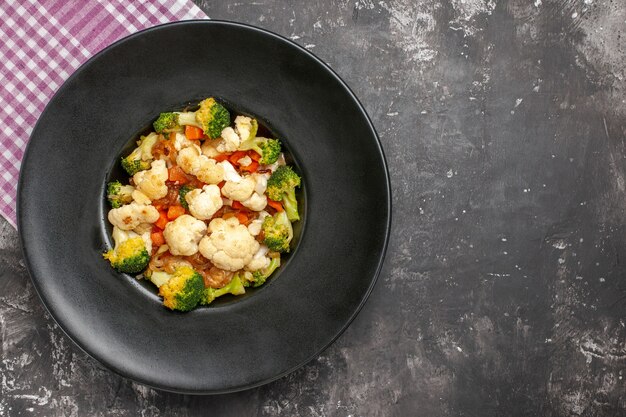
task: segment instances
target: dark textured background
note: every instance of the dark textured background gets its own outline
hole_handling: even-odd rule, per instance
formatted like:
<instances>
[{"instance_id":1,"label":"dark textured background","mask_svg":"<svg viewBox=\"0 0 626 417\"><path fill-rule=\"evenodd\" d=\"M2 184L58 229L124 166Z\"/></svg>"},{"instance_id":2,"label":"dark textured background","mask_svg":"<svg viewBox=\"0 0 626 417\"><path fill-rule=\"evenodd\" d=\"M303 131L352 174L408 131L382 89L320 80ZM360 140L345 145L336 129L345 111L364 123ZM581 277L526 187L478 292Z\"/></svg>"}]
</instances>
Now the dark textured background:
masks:
<instances>
[{"instance_id":1,"label":"dark textured background","mask_svg":"<svg viewBox=\"0 0 626 417\"><path fill-rule=\"evenodd\" d=\"M163 393L130 382L112 374L76 348L45 313L25 272L15 230L0 220L0 416L184 416L207 415L248 416L626 416L626 338L625 223L626 49L622 35L626 33L626 6L622 0L479 0L289 1L268 0L232 3L197 1L210 17L254 24L290 38L315 53L341 75L360 98L375 123L388 158L394 196L394 224L387 260L377 285L361 314L333 346L299 371L266 386L241 393L211 397L196 397Z\"/></svg>"}]
</instances>

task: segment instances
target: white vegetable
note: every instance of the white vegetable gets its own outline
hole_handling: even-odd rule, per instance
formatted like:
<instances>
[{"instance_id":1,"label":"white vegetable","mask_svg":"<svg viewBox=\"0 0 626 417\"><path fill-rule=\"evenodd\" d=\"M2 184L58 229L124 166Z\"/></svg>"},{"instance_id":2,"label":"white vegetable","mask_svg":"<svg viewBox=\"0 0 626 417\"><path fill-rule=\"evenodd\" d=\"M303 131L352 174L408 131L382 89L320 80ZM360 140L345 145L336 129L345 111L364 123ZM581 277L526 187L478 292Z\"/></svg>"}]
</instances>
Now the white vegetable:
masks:
<instances>
[{"instance_id":1,"label":"white vegetable","mask_svg":"<svg viewBox=\"0 0 626 417\"><path fill-rule=\"evenodd\" d=\"M252 162L252 159L248 156L247 156L240 158L237 162L240 166L244 166L245 167L249 166Z\"/></svg>"},{"instance_id":2,"label":"white vegetable","mask_svg":"<svg viewBox=\"0 0 626 417\"><path fill-rule=\"evenodd\" d=\"M202 220L210 219L223 205L220 190L217 185L207 185L200 189L195 189L189 192L185 195L185 199L188 204L190 213L196 218Z\"/></svg>"},{"instance_id":3,"label":"white vegetable","mask_svg":"<svg viewBox=\"0 0 626 417\"><path fill-rule=\"evenodd\" d=\"M226 197L233 200L242 201L246 200L251 197L252 194L256 185L256 182L252 176L242 177L242 180L239 182L235 182L227 181L222 188L222 194Z\"/></svg>"},{"instance_id":4,"label":"white vegetable","mask_svg":"<svg viewBox=\"0 0 626 417\"><path fill-rule=\"evenodd\" d=\"M119 208L111 209L107 216L110 223L122 230L129 231L134 229L143 223L153 223L157 221L159 217L159 213L157 209L150 205L141 205L133 202Z\"/></svg>"},{"instance_id":5,"label":"white vegetable","mask_svg":"<svg viewBox=\"0 0 626 417\"><path fill-rule=\"evenodd\" d=\"M168 172L165 161L161 160L156 160L151 163L151 169L137 172L133 177L133 180L136 188L152 200L160 199L167 195L168 189L165 182L168 178Z\"/></svg>"},{"instance_id":6,"label":"white vegetable","mask_svg":"<svg viewBox=\"0 0 626 417\"><path fill-rule=\"evenodd\" d=\"M250 222L249 226L248 224L248 229L250 233L254 236L256 236L261 232L263 220L270 214L265 211L261 211L258 216L258 218Z\"/></svg>"},{"instance_id":7,"label":"white vegetable","mask_svg":"<svg viewBox=\"0 0 626 417\"><path fill-rule=\"evenodd\" d=\"M269 249L266 245L261 245L258 250L253 256L251 260L245 267L246 270L251 271L256 271L268 267L270 264L270 259L265 255L268 253Z\"/></svg>"},{"instance_id":8,"label":"white vegetable","mask_svg":"<svg viewBox=\"0 0 626 417\"><path fill-rule=\"evenodd\" d=\"M254 211L260 211L264 209L267 205L267 197L263 194L259 194L254 192L248 199L241 201L242 205Z\"/></svg>"},{"instance_id":9,"label":"white vegetable","mask_svg":"<svg viewBox=\"0 0 626 417\"><path fill-rule=\"evenodd\" d=\"M169 247L170 252L174 255L190 256L195 254L198 250L198 244L206 232L206 226L204 222L186 214L184 214L167 224L163 233L165 240Z\"/></svg>"},{"instance_id":10,"label":"white vegetable","mask_svg":"<svg viewBox=\"0 0 626 417\"><path fill-rule=\"evenodd\" d=\"M258 250L260 245L249 232L247 228L239 223L235 216L226 220L219 218L212 220L209 225L209 233L199 242L199 250L201 254L212 262L217 267L229 271L236 271L241 269L250 262Z\"/></svg>"},{"instance_id":11,"label":"white vegetable","mask_svg":"<svg viewBox=\"0 0 626 417\"><path fill-rule=\"evenodd\" d=\"M239 147L241 140L238 134L231 127L227 127L221 131L221 135L222 139L218 143L216 147L217 150L222 153L225 152L234 152Z\"/></svg>"},{"instance_id":12,"label":"white vegetable","mask_svg":"<svg viewBox=\"0 0 626 417\"><path fill-rule=\"evenodd\" d=\"M174 146L177 151L179 151L184 148L192 146L198 146L194 142L188 139L187 138L184 134L180 133L176 133L175 135Z\"/></svg>"},{"instance_id":13,"label":"white vegetable","mask_svg":"<svg viewBox=\"0 0 626 417\"><path fill-rule=\"evenodd\" d=\"M241 181L243 179L242 178L230 162L225 160L225 161L220 162L220 164L223 168L224 172L224 177L222 178L226 181L237 183Z\"/></svg>"},{"instance_id":14,"label":"white vegetable","mask_svg":"<svg viewBox=\"0 0 626 417\"><path fill-rule=\"evenodd\" d=\"M252 123L251 125L252 119L245 116L239 115L234 119L235 126L235 130L239 137L241 142L245 141L245 140L249 139L252 128Z\"/></svg>"},{"instance_id":15,"label":"white vegetable","mask_svg":"<svg viewBox=\"0 0 626 417\"><path fill-rule=\"evenodd\" d=\"M134 201L139 204L146 205L152 204L151 203L151 201L149 197L142 192L136 189L132 192L131 196Z\"/></svg>"},{"instance_id":16,"label":"white vegetable","mask_svg":"<svg viewBox=\"0 0 626 417\"><path fill-rule=\"evenodd\" d=\"M202 154L210 158L213 158L219 155L220 153L216 148L219 142L218 140L205 140L201 147Z\"/></svg>"},{"instance_id":17,"label":"white vegetable","mask_svg":"<svg viewBox=\"0 0 626 417\"><path fill-rule=\"evenodd\" d=\"M201 154L201 149L196 145L184 148L178 153L176 161L183 171L188 174L194 175L202 182L210 184L217 184L223 180L224 172L223 166L207 156Z\"/></svg>"}]
</instances>

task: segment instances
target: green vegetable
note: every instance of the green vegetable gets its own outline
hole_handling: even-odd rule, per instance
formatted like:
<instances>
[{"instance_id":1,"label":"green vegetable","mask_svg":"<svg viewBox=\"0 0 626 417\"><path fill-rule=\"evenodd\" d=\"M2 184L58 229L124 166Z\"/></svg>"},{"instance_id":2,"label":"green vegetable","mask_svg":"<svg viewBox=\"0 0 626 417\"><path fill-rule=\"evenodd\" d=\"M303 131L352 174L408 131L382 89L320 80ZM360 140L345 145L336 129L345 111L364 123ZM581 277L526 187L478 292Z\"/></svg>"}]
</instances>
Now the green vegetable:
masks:
<instances>
[{"instance_id":1,"label":"green vegetable","mask_svg":"<svg viewBox=\"0 0 626 417\"><path fill-rule=\"evenodd\" d=\"M180 130L180 126L188 125L197 127L202 129L207 136L212 139L219 137L223 129L230 125L230 115L228 110L211 97L204 100L199 103L199 109L194 112L172 112L162 113L153 124L154 130L159 133L171 131Z\"/></svg>"},{"instance_id":2,"label":"green vegetable","mask_svg":"<svg viewBox=\"0 0 626 417\"><path fill-rule=\"evenodd\" d=\"M265 217L262 226L264 233L264 243L272 250L280 252L289 252L290 248L289 245L293 237L293 229L290 221L287 215L286 211L281 211L272 216Z\"/></svg>"},{"instance_id":3,"label":"green vegetable","mask_svg":"<svg viewBox=\"0 0 626 417\"><path fill-rule=\"evenodd\" d=\"M281 144L279 140L260 137L251 137L251 138L241 143L238 149L243 150L253 150L261 155L260 163L264 165L274 164L281 154Z\"/></svg>"},{"instance_id":4,"label":"green vegetable","mask_svg":"<svg viewBox=\"0 0 626 417\"><path fill-rule=\"evenodd\" d=\"M244 284L238 272L233 277L229 283L223 287L216 289L209 287L204 289L204 293L202 299L200 300L200 304L207 305L213 302L217 298L224 295L229 294L236 295L240 295L245 293Z\"/></svg>"},{"instance_id":5,"label":"green vegetable","mask_svg":"<svg viewBox=\"0 0 626 417\"><path fill-rule=\"evenodd\" d=\"M107 197L108 201L113 208L118 208L125 204L129 204L132 200L132 195L131 195L134 190L133 186L127 185L123 185L118 181L114 181L107 184Z\"/></svg>"},{"instance_id":6,"label":"green vegetable","mask_svg":"<svg viewBox=\"0 0 626 417\"><path fill-rule=\"evenodd\" d=\"M163 278L168 278L166 273L153 272L150 278L154 283L159 282L159 295L163 297L163 305L172 310L177 310L185 312L194 309L203 296L204 290L204 281L201 275L189 266L179 266L169 278L166 282Z\"/></svg>"},{"instance_id":7,"label":"green vegetable","mask_svg":"<svg viewBox=\"0 0 626 417\"><path fill-rule=\"evenodd\" d=\"M178 122L179 117L177 113L171 112L167 112L165 113L161 113L157 119L153 124L154 130L158 133L168 133L168 132L180 130L180 126Z\"/></svg>"},{"instance_id":8,"label":"green vegetable","mask_svg":"<svg viewBox=\"0 0 626 417\"><path fill-rule=\"evenodd\" d=\"M132 274L133 273L138 273L144 270L148 264L150 259L150 255L147 250L144 240L138 236L129 238L129 234L114 227L113 236L115 241L115 245L114 249L110 250L103 254L103 257L109 261L112 267L120 272Z\"/></svg>"},{"instance_id":9,"label":"green vegetable","mask_svg":"<svg viewBox=\"0 0 626 417\"><path fill-rule=\"evenodd\" d=\"M179 199L181 206L187 210L189 209L188 204L185 198L186 194L196 188L192 186L187 184L180 187L179 192Z\"/></svg>"},{"instance_id":10,"label":"green vegetable","mask_svg":"<svg viewBox=\"0 0 626 417\"><path fill-rule=\"evenodd\" d=\"M147 136L141 136L140 140L138 143L138 147L133 150L129 155L121 158L121 164L125 171L131 176L140 171L149 169L153 159L151 151L153 146L158 141L159 137L156 133L152 132Z\"/></svg>"},{"instance_id":11,"label":"green vegetable","mask_svg":"<svg viewBox=\"0 0 626 417\"><path fill-rule=\"evenodd\" d=\"M291 167L287 166L279 166L276 170L268 179L266 192L268 197L275 201L282 201L288 217L290 221L295 221L299 220L299 216L297 204L297 200L295 194L295 188L301 185L301 178L295 173Z\"/></svg>"},{"instance_id":12,"label":"green vegetable","mask_svg":"<svg viewBox=\"0 0 626 417\"><path fill-rule=\"evenodd\" d=\"M264 284L271 275L280 265L280 256L275 258L271 258L269 266L261 270L255 271L253 273L252 281L247 281L246 284L250 285L251 283L253 287L258 287Z\"/></svg>"}]
</instances>

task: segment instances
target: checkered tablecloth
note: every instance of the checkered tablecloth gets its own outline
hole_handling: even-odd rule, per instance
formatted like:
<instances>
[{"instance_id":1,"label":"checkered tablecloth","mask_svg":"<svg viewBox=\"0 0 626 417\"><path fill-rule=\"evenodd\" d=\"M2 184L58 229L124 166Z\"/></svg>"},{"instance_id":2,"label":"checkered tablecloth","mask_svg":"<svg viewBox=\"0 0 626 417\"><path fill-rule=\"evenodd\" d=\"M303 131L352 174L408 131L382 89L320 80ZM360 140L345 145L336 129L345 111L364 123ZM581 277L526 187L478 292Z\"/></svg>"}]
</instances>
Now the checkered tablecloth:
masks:
<instances>
[{"instance_id":1,"label":"checkered tablecloth","mask_svg":"<svg viewBox=\"0 0 626 417\"><path fill-rule=\"evenodd\" d=\"M66 79L84 62L100 50L121 38L139 30L163 23L180 20L207 18L201 10L189 0L0 0L0 72L2 78L0 84L0 163L2 170L0 177L0 212L15 228L16 224L16 195L20 165L26 145L35 123L49 100Z\"/></svg>"}]
</instances>

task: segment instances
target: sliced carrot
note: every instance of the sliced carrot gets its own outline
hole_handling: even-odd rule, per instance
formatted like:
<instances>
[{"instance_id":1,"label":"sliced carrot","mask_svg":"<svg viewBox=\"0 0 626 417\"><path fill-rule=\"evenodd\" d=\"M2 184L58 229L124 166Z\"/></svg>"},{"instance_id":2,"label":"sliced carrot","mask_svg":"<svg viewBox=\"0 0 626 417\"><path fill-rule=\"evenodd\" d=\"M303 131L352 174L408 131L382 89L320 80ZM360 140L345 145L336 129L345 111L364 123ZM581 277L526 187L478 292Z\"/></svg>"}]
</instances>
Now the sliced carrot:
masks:
<instances>
[{"instance_id":1,"label":"sliced carrot","mask_svg":"<svg viewBox=\"0 0 626 417\"><path fill-rule=\"evenodd\" d=\"M240 210L245 209L245 207L241 202L234 200L232 201L231 207L236 210Z\"/></svg>"},{"instance_id":2,"label":"sliced carrot","mask_svg":"<svg viewBox=\"0 0 626 417\"><path fill-rule=\"evenodd\" d=\"M248 221L248 216L244 212L238 211L235 215L237 218L240 224L246 224Z\"/></svg>"},{"instance_id":3,"label":"sliced carrot","mask_svg":"<svg viewBox=\"0 0 626 417\"><path fill-rule=\"evenodd\" d=\"M235 151L229 158L229 160L233 165L237 165L239 160L247 155L245 151Z\"/></svg>"},{"instance_id":4,"label":"sliced carrot","mask_svg":"<svg viewBox=\"0 0 626 417\"><path fill-rule=\"evenodd\" d=\"M150 236L153 244L155 246L160 246L166 243L165 242L164 236L162 231L155 231L157 232L152 232Z\"/></svg>"},{"instance_id":5,"label":"sliced carrot","mask_svg":"<svg viewBox=\"0 0 626 417\"><path fill-rule=\"evenodd\" d=\"M185 126L185 135L189 140L193 140L202 139L204 135L204 134L203 130L197 127L189 125Z\"/></svg>"},{"instance_id":6,"label":"sliced carrot","mask_svg":"<svg viewBox=\"0 0 626 417\"><path fill-rule=\"evenodd\" d=\"M276 211L281 212L283 211L283 208L281 203L270 199L268 198L267 200L267 204L271 207L275 209Z\"/></svg>"},{"instance_id":7,"label":"sliced carrot","mask_svg":"<svg viewBox=\"0 0 626 417\"><path fill-rule=\"evenodd\" d=\"M185 213L185 209L181 206L170 206L168 209L167 213L167 217L170 221L174 220Z\"/></svg>"},{"instance_id":8,"label":"sliced carrot","mask_svg":"<svg viewBox=\"0 0 626 417\"><path fill-rule=\"evenodd\" d=\"M260 154L253 150L249 150L247 154L252 160L259 162L262 156Z\"/></svg>"},{"instance_id":9,"label":"sliced carrot","mask_svg":"<svg viewBox=\"0 0 626 417\"><path fill-rule=\"evenodd\" d=\"M189 182L188 178L179 166L175 165L168 169L168 180L173 182L177 182L180 184L185 184Z\"/></svg>"},{"instance_id":10,"label":"sliced carrot","mask_svg":"<svg viewBox=\"0 0 626 417\"><path fill-rule=\"evenodd\" d=\"M231 154L221 154L217 155L212 158L218 162L221 162L225 160L229 159L230 155Z\"/></svg>"},{"instance_id":11,"label":"sliced carrot","mask_svg":"<svg viewBox=\"0 0 626 417\"><path fill-rule=\"evenodd\" d=\"M221 181L221 182L217 184L220 189L225 185L226 181Z\"/></svg>"},{"instance_id":12,"label":"sliced carrot","mask_svg":"<svg viewBox=\"0 0 626 417\"><path fill-rule=\"evenodd\" d=\"M244 171L252 173L256 172L259 166L259 163L257 162L258 161L252 160L250 164L246 166L241 166L239 167L241 171Z\"/></svg>"},{"instance_id":13,"label":"sliced carrot","mask_svg":"<svg viewBox=\"0 0 626 417\"><path fill-rule=\"evenodd\" d=\"M165 210L160 210L159 213L159 218L155 223L156 226L163 230L168 222L169 221L167 217L167 211Z\"/></svg>"}]
</instances>

